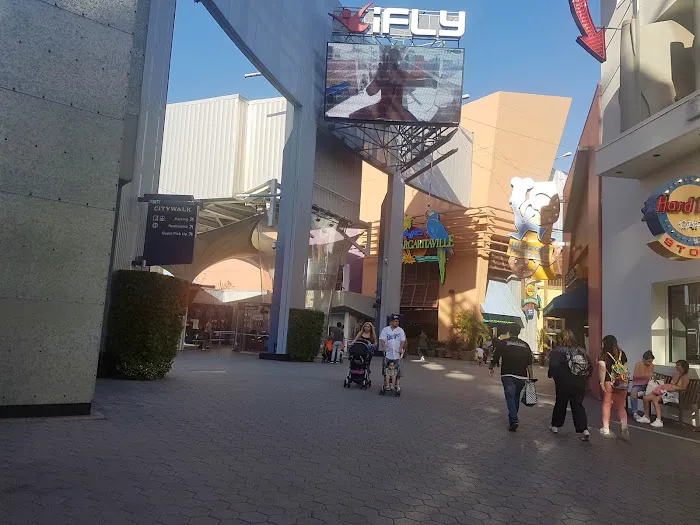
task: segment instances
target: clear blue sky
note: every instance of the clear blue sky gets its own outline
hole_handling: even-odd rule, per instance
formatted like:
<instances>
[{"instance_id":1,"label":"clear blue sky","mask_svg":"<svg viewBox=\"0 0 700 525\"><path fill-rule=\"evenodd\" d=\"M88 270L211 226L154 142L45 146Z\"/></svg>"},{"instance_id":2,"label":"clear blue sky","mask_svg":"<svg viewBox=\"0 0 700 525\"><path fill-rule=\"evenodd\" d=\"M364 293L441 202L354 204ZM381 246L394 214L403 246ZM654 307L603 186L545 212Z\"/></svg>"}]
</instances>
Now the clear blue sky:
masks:
<instances>
[{"instance_id":1,"label":"clear blue sky","mask_svg":"<svg viewBox=\"0 0 700 525\"><path fill-rule=\"evenodd\" d=\"M376 3L383 7L398 7L457 10L465 10L467 14L467 31L460 45L465 48L464 91L474 99L499 91L511 91L572 97L573 101L559 154L576 148L600 73L599 64L575 43L578 30L571 17L568 0L392 0L380 0ZM239 93L250 99L278 96L276 90L263 78L244 79L243 74L256 70L223 32L201 4L195 4L193 0L178 0L176 17L169 90L169 103ZM599 0L589 0L595 21L599 20ZM555 166L567 170L571 159L561 159ZM364 0L351 3L347 5L364 5Z\"/></svg>"}]
</instances>

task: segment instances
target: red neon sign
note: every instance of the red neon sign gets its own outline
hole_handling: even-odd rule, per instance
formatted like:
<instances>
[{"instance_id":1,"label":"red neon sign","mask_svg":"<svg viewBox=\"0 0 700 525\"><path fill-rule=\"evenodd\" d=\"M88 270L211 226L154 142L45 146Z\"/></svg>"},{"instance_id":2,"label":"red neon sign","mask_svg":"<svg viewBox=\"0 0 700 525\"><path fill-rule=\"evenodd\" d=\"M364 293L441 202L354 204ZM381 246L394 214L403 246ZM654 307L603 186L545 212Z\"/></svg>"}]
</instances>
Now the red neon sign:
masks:
<instances>
[{"instance_id":1,"label":"red neon sign","mask_svg":"<svg viewBox=\"0 0 700 525\"><path fill-rule=\"evenodd\" d=\"M689 197L687 201L670 201L668 195L662 195L658 197L656 213L672 213L695 214L700 214L700 198Z\"/></svg>"},{"instance_id":2,"label":"red neon sign","mask_svg":"<svg viewBox=\"0 0 700 525\"><path fill-rule=\"evenodd\" d=\"M339 16L331 13L328 14L348 29L348 31L355 33L363 33L368 29L369 25L368 23L363 23L363 19L366 12L373 4L372 2L362 7L357 13L352 14L350 10L346 8L343 8Z\"/></svg>"},{"instance_id":3,"label":"red neon sign","mask_svg":"<svg viewBox=\"0 0 700 525\"><path fill-rule=\"evenodd\" d=\"M593 21L588 3L588 0L569 0L570 9L575 22L581 33L576 42L597 60L601 63L606 62L605 32L605 28L597 29Z\"/></svg>"}]
</instances>

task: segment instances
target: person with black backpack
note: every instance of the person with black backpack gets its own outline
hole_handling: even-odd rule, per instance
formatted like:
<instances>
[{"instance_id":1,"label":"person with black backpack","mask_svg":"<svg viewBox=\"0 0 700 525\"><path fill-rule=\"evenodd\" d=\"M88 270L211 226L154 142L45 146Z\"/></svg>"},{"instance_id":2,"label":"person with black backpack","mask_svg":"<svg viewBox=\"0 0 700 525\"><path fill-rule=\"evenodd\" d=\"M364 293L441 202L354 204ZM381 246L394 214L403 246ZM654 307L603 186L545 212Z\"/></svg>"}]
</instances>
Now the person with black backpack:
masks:
<instances>
[{"instance_id":1,"label":"person with black backpack","mask_svg":"<svg viewBox=\"0 0 700 525\"><path fill-rule=\"evenodd\" d=\"M585 397L587 381L594 371L590 359L585 350L578 345L571 330L562 330L557 338L556 345L550 354L548 377L555 379L556 398L553 410L550 429L553 433L557 433L564 424L568 406L570 404L576 433L582 434L582 440L589 441L590 437L586 412L583 403Z\"/></svg>"}]
</instances>

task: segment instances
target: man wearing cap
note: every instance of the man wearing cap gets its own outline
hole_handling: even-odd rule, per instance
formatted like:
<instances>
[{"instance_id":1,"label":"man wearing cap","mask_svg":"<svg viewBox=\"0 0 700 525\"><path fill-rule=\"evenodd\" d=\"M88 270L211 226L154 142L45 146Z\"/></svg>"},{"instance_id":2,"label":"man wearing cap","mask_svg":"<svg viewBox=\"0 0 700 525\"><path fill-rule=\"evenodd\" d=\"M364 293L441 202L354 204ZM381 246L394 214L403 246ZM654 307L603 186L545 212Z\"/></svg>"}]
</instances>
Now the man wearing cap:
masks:
<instances>
[{"instance_id":1,"label":"man wearing cap","mask_svg":"<svg viewBox=\"0 0 700 525\"><path fill-rule=\"evenodd\" d=\"M388 366L389 361L394 361L397 370L396 383L397 392L400 392L399 381L401 375L400 366L400 360L403 356L405 350L406 340L406 336L404 331L399 325L399 316L394 314L390 316L390 324L382 330L379 339L380 350L384 350L384 367Z\"/></svg>"}]
</instances>

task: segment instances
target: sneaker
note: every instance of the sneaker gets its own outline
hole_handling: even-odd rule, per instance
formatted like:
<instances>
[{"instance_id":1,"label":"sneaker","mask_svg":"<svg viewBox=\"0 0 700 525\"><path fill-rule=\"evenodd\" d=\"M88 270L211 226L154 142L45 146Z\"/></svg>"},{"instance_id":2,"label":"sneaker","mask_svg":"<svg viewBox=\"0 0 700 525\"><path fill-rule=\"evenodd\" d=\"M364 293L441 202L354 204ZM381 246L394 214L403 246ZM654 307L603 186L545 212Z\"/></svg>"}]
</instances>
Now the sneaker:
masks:
<instances>
[{"instance_id":1,"label":"sneaker","mask_svg":"<svg viewBox=\"0 0 700 525\"><path fill-rule=\"evenodd\" d=\"M582 441L590 441L590 434L589 430L584 430L582 437L581 436Z\"/></svg>"},{"instance_id":2,"label":"sneaker","mask_svg":"<svg viewBox=\"0 0 700 525\"><path fill-rule=\"evenodd\" d=\"M512 424L511 423L508 429L511 432L516 432L518 427L518 424L516 423Z\"/></svg>"},{"instance_id":3,"label":"sneaker","mask_svg":"<svg viewBox=\"0 0 700 525\"><path fill-rule=\"evenodd\" d=\"M425 357L423 356L422 355L420 360L421 362L425 362Z\"/></svg>"},{"instance_id":4,"label":"sneaker","mask_svg":"<svg viewBox=\"0 0 700 525\"><path fill-rule=\"evenodd\" d=\"M604 428L601 428L600 431L601 436L605 437L606 438L614 438L616 437L615 434L608 429Z\"/></svg>"},{"instance_id":5,"label":"sneaker","mask_svg":"<svg viewBox=\"0 0 700 525\"><path fill-rule=\"evenodd\" d=\"M558 432L558 427L552 426L550 426L549 429L552 433L557 434Z\"/></svg>"},{"instance_id":6,"label":"sneaker","mask_svg":"<svg viewBox=\"0 0 700 525\"><path fill-rule=\"evenodd\" d=\"M642 416L635 420L639 423L642 424L647 424L651 423L650 419L649 418L645 416Z\"/></svg>"},{"instance_id":7,"label":"sneaker","mask_svg":"<svg viewBox=\"0 0 700 525\"><path fill-rule=\"evenodd\" d=\"M628 440L630 439L630 435L628 427L622 427L621 433L620 435L620 439L624 440Z\"/></svg>"},{"instance_id":8,"label":"sneaker","mask_svg":"<svg viewBox=\"0 0 700 525\"><path fill-rule=\"evenodd\" d=\"M633 417L636 422L640 422L639 421L642 416L638 415L640 414L635 413L634 412Z\"/></svg>"},{"instance_id":9,"label":"sneaker","mask_svg":"<svg viewBox=\"0 0 700 525\"><path fill-rule=\"evenodd\" d=\"M664 424L663 424L662 420L661 420L657 418L655 421L650 424L650 426L657 428L663 428Z\"/></svg>"}]
</instances>

